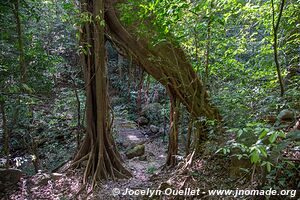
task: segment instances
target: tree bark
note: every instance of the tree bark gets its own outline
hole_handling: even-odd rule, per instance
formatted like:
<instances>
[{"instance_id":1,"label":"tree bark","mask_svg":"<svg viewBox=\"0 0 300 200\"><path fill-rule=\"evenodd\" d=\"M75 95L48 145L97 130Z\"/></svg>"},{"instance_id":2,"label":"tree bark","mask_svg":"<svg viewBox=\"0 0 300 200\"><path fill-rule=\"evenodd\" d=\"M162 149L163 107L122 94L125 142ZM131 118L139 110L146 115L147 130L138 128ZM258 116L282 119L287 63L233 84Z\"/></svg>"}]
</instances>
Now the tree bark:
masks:
<instances>
[{"instance_id":1,"label":"tree bark","mask_svg":"<svg viewBox=\"0 0 300 200\"><path fill-rule=\"evenodd\" d=\"M166 164L169 166L174 166L176 163L176 156L178 153L178 130L179 114L179 110L180 102L179 101L171 90L169 90L170 102L170 124L169 141L168 152Z\"/></svg>"},{"instance_id":2,"label":"tree bark","mask_svg":"<svg viewBox=\"0 0 300 200\"><path fill-rule=\"evenodd\" d=\"M193 130L191 129L193 129L193 125L194 119L193 119L191 114L190 113L189 120L187 134L186 145L185 150L186 156L190 153L191 139Z\"/></svg>"},{"instance_id":3,"label":"tree bark","mask_svg":"<svg viewBox=\"0 0 300 200\"><path fill-rule=\"evenodd\" d=\"M103 0L83 0L81 3L83 13L87 13L92 16L92 21L85 22L81 31L81 41L83 45L89 44L88 51L83 55L83 64L85 68L86 90L87 99L86 101L87 109L86 113L87 127L87 133L83 143L73 162L72 166L76 166L82 161L88 159L84 174L84 183L86 183L88 177L92 176L92 185L94 186L99 179L120 178L126 178L132 176L122 165L121 160L111 135L111 122L108 103L107 84L107 72L105 60L104 33L104 4Z\"/></svg>"}]
</instances>

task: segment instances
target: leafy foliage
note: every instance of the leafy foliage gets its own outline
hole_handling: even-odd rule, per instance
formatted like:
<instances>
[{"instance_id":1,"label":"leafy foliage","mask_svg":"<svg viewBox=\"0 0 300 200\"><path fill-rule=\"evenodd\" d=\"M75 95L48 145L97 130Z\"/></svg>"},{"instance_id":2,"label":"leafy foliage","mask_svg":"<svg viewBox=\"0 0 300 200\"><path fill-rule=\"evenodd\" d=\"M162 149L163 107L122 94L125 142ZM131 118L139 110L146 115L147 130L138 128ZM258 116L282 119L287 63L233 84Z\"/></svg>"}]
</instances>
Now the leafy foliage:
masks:
<instances>
[{"instance_id":1,"label":"leafy foliage","mask_svg":"<svg viewBox=\"0 0 300 200\"><path fill-rule=\"evenodd\" d=\"M283 131L274 129L274 127L268 128L265 124L257 123L250 123L245 127L241 129L232 129L227 131L236 133L236 139L228 141L227 145L219 149L216 153L222 152L225 155L232 154L230 155L236 157L239 159L245 159L250 161L252 165L256 166L260 166L263 168L262 175L265 176L261 181L267 178L267 183L261 183L266 184L265 187L281 188L284 187L295 187L297 182L291 181L291 177L297 176L297 168L295 164L288 159L286 153L291 147L297 149L299 148L299 143L296 138L298 137L299 131L291 132L286 135ZM273 181L275 179L280 179L279 185ZM265 171L267 175L264 174Z\"/></svg>"}]
</instances>

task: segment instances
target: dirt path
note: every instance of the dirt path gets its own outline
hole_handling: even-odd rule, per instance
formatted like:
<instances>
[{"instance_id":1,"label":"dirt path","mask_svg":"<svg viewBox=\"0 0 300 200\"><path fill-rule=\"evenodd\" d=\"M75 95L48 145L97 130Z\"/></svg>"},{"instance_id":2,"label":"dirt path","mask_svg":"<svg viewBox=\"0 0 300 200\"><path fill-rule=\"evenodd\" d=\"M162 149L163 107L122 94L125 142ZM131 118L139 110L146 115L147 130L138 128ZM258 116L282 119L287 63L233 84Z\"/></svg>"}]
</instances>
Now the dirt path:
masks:
<instances>
[{"instance_id":1,"label":"dirt path","mask_svg":"<svg viewBox=\"0 0 300 200\"><path fill-rule=\"evenodd\" d=\"M162 139L159 137L150 140L145 135L145 130L138 128L136 124L133 122L122 119L115 119L115 129L117 133L116 141L119 146L121 146L121 154L128 169L130 169L132 173L133 177L127 180L120 180L116 182L112 181L107 182L102 185L96 189L98 191L94 195L94 199L132 199L132 197L126 197L122 195L113 195L112 192L114 188L118 188L122 194L127 188L134 189L139 189L150 188L154 184L151 180L151 177L154 177L160 170L165 161L166 157L167 144L163 144ZM145 147L145 152L144 156L130 159L127 159L124 153L125 149L133 146L137 144L144 143ZM138 200L142 197L137 197Z\"/></svg>"}]
</instances>

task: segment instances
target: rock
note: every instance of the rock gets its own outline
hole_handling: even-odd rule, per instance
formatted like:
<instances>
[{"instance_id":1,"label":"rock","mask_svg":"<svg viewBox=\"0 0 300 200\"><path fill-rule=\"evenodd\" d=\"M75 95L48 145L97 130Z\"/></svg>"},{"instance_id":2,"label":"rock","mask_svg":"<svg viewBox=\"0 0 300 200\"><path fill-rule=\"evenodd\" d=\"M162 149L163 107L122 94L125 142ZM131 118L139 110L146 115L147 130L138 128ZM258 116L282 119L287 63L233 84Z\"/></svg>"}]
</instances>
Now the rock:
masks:
<instances>
[{"instance_id":1,"label":"rock","mask_svg":"<svg viewBox=\"0 0 300 200\"><path fill-rule=\"evenodd\" d=\"M0 180L2 183L17 184L20 180L23 175L22 171L18 169L14 169L10 168L12 169L0 169Z\"/></svg>"},{"instance_id":2,"label":"rock","mask_svg":"<svg viewBox=\"0 0 300 200\"><path fill-rule=\"evenodd\" d=\"M139 160L142 161L147 161L147 156L145 155L143 155L139 157Z\"/></svg>"},{"instance_id":3,"label":"rock","mask_svg":"<svg viewBox=\"0 0 300 200\"><path fill-rule=\"evenodd\" d=\"M57 173L53 173L50 175L53 180L58 180L63 177L63 174Z\"/></svg>"},{"instance_id":4,"label":"rock","mask_svg":"<svg viewBox=\"0 0 300 200\"><path fill-rule=\"evenodd\" d=\"M138 157L144 155L145 151L145 146L143 145L136 145L136 146L130 149L125 152L126 157L129 159L136 157Z\"/></svg>"},{"instance_id":5,"label":"rock","mask_svg":"<svg viewBox=\"0 0 300 200\"><path fill-rule=\"evenodd\" d=\"M282 110L278 115L277 118L278 122L289 121L293 121L295 117L294 114L294 112L290 110L286 109Z\"/></svg>"},{"instance_id":6,"label":"rock","mask_svg":"<svg viewBox=\"0 0 300 200\"><path fill-rule=\"evenodd\" d=\"M40 186L48 184L48 181L51 180L51 176L49 174L43 173L39 173L35 175L34 178L34 184L38 186Z\"/></svg>"},{"instance_id":7,"label":"rock","mask_svg":"<svg viewBox=\"0 0 300 200\"><path fill-rule=\"evenodd\" d=\"M293 127L292 130L300 130L300 118Z\"/></svg>"},{"instance_id":8,"label":"rock","mask_svg":"<svg viewBox=\"0 0 300 200\"><path fill-rule=\"evenodd\" d=\"M150 131L153 133L158 133L159 132L159 128L158 127L154 125L150 125Z\"/></svg>"},{"instance_id":9,"label":"rock","mask_svg":"<svg viewBox=\"0 0 300 200\"><path fill-rule=\"evenodd\" d=\"M146 117L142 116L138 118L136 122L141 126L147 125L149 122L149 121Z\"/></svg>"}]
</instances>

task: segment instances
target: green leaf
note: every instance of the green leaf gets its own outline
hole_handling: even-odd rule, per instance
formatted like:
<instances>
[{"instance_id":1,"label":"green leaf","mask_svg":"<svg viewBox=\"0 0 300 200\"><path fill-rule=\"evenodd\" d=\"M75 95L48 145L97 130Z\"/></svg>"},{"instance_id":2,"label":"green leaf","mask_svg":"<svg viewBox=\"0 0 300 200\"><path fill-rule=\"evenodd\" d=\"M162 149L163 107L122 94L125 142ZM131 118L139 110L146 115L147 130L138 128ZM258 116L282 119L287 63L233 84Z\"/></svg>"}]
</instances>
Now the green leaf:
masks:
<instances>
[{"instance_id":1,"label":"green leaf","mask_svg":"<svg viewBox=\"0 0 300 200\"><path fill-rule=\"evenodd\" d=\"M267 134L268 132L265 128L259 136L259 139L263 139Z\"/></svg>"},{"instance_id":2,"label":"green leaf","mask_svg":"<svg viewBox=\"0 0 300 200\"><path fill-rule=\"evenodd\" d=\"M271 170L271 163L269 162L268 161L266 165L267 167L267 171L270 172Z\"/></svg>"},{"instance_id":3,"label":"green leaf","mask_svg":"<svg viewBox=\"0 0 300 200\"><path fill-rule=\"evenodd\" d=\"M264 146L260 146L259 148L261 152L261 154L265 157L267 157L266 147Z\"/></svg>"},{"instance_id":4,"label":"green leaf","mask_svg":"<svg viewBox=\"0 0 300 200\"><path fill-rule=\"evenodd\" d=\"M269 137L269 139L270 143L274 143L276 141L277 137L278 137L277 132L272 133Z\"/></svg>"},{"instance_id":5,"label":"green leaf","mask_svg":"<svg viewBox=\"0 0 300 200\"><path fill-rule=\"evenodd\" d=\"M279 137L284 138L286 137L285 133L283 131L279 131L278 134Z\"/></svg>"},{"instance_id":6,"label":"green leaf","mask_svg":"<svg viewBox=\"0 0 300 200\"><path fill-rule=\"evenodd\" d=\"M239 137L243 134L243 130L241 128L238 132L237 137Z\"/></svg>"},{"instance_id":7,"label":"green leaf","mask_svg":"<svg viewBox=\"0 0 300 200\"><path fill-rule=\"evenodd\" d=\"M254 164L258 162L260 159L259 153L256 148L252 153L251 156L251 163L255 163Z\"/></svg>"},{"instance_id":8,"label":"green leaf","mask_svg":"<svg viewBox=\"0 0 300 200\"><path fill-rule=\"evenodd\" d=\"M261 165L262 166L266 166L268 172L272 171L271 170L272 163L268 161L263 161Z\"/></svg>"}]
</instances>

